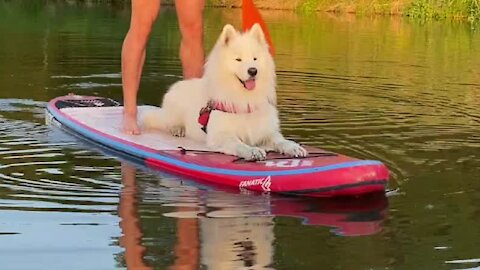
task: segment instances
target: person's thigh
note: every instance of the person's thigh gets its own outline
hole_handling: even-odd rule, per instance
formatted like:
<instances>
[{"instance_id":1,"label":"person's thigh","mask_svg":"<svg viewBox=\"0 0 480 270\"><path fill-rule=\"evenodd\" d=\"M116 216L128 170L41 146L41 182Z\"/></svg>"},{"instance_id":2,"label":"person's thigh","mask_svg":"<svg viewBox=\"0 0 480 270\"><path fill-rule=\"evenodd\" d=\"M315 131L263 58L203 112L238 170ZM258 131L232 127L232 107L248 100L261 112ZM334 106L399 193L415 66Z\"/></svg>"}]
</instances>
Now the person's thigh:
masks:
<instances>
[{"instance_id":1,"label":"person's thigh","mask_svg":"<svg viewBox=\"0 0 480 270\"><path fill-rule=\"evenodd\" d=\"M131 20L130 27L136 30L143 31L141 30L150 32L152 26L158 16L160 8L161 0L132 0L132 7Z\"/></svg>"},{"instance_id":2,"label":"person's thigh","mask_svg":"<svg viewBox=\"0 0 480 270\"><path fill-rule=\"evenodd\" d=\"M176 0L175 4L176 6L177 13L180 29L184 38L188 38L192 36L203 36L203 12L205 4L205 0Z\"/></svg>"}]
</instances>

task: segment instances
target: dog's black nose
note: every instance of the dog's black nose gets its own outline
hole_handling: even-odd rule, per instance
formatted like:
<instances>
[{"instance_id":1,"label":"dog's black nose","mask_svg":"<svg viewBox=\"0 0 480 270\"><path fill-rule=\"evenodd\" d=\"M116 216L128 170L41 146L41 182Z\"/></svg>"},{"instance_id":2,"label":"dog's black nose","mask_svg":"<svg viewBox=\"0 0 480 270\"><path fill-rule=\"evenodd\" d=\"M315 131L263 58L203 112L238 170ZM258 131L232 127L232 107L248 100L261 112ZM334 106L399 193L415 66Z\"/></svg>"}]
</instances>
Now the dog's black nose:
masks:
<instances>
[{"instance_id":1,"label":"dog's black nose","mask_svg":"<svg viewBox=\"0 0 480 270\"><path fill-rule=\"evenodd\" d=\"M248 69L248 74L253 77L254 76L257 74L257 69L252 67Z\"/></svg>"}]
</instances>

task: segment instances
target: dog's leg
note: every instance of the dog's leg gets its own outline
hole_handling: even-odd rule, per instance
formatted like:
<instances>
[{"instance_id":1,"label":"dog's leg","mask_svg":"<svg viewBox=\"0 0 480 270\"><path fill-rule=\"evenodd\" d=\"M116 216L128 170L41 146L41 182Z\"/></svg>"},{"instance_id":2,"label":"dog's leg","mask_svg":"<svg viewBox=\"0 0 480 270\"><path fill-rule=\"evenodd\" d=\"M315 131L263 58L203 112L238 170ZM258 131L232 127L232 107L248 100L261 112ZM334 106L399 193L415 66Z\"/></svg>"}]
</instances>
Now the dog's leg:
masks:
<instances>
[{"instance_id":1,"label":"dog's leg","mask_svg":"<svg viewBox=\"0 0 480 270\"><path fill-rule=\"evenodd\" d=\"M307 150L306 150L297 143L293 141L285 139L280 133L275 133L266 143L266 147L274 149L274 151L277 151L283 154L294 157L304 157L308 155L308 154Z\"/></svg>"},{"instance_id":2,"label":"dog's leg","mask_svg":"<svg viewBox=\"0 0 480 270\"><path fill-rule=\"evenodd\" d=\"M241 142L240 143L236 143L234 147L236 153L235 155L249 161L260 160L265 160L267 154L265 150L261 148L249 146Z\"/></svg>"},{"instance_id":3,"label":"dog's leg","mask_svg":"<svg viewBox=\"0 0 480 270\"><path fill-rule=\"evenodd\" d=\"M170 134L177 137L184 137L185 135L185 127L180 125L176 125L178 126L172 126L169 130Z\"/></svg>"},{"instance_id":4,"label":"dog's leg","mask_svg":"<svg viewBox=\"0 0 480 270\"><path fill-rule=\"evenodd\" d=\"M166 131L175 136L181 137L185 136L185 127L178 118L174 117L176 115L171 113L164 109L154 109L156 110L151 110L144 112L141 116L142 122L145 128L157 129L161 130Z\"/></svg>"},{"instance_id":5,"label":"dog's leg","mask_svg":"<svg viewBox=\"0 0 480 270\"><path fill-rule=\"evenodd\" d=\"M220 136L213 138L207 135L207 143L209 147L225 154L237 156L246 160L250 161L261 160L265 160L267 155L265 150L261 148L257 147L253 147L248 145L244 143L239 139L235 137L231 136ZM219 138L225 138L220 140Z\"/></svg>"}]
</instances>

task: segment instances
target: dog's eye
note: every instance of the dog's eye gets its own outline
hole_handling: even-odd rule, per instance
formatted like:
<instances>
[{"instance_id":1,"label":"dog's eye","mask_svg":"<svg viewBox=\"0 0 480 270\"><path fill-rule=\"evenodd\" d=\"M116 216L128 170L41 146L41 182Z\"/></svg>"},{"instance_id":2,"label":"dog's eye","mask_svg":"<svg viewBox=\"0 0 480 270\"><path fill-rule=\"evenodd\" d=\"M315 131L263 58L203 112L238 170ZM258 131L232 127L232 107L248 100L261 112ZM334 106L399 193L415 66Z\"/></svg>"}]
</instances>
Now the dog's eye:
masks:
<instances>
[{"instance_id":1,"label":"dog's eye","mask_svg":"<svg viewBox=\"0 0 480 270\"><path fill-rule=\"evenodd\" d=\"M252 59L255 61L258 59L255 57Z\"/></svg>"},{"instance_id":2,"label":"dog's eye","mask_svg":"<svg viewBox=\"0 0 480 270\"><path fill-rule=\"evenodd\" d=\"M243 61L242 60L241 58L236 58L235 60L239 62Z\"/></svg>"}]
</instances>

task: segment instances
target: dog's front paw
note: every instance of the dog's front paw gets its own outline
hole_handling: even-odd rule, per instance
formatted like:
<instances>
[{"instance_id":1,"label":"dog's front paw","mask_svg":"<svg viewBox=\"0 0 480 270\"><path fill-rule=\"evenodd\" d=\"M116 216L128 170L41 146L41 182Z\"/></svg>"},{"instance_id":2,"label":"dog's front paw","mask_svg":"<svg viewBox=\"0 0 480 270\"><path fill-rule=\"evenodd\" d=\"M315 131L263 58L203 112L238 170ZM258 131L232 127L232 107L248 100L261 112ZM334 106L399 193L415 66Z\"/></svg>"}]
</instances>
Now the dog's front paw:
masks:
<instances>
[{"instance_id":1,"label":"dog's front paw","mask_svg":"<svg viewBox=\"0 0 480 270\"><path fill-rule=\"evenodd\" d=\"M184 137L185 135L185 128L182 126L174 126L169 129L170 134L177 137Z\"/></svg>"},{"instance_id":2,"label":"dog's front paw","mask_svg":"<svg viewBox=\"0 0 480 270\"><path fill-rule=\"evenodd\" d=\"M251 147L247 146L249 147L242 147L239 152L239 154L238 156L244 159L249 161L264 160L266 159L267 154L265 150L257 147Z\"/></svg>"},{"instance_id":3,"label":"dog's front paw","mask_svg":"<svg viewBox=\"0 0 480 270\"><path fill-rule=\"evenodd\" d=\"M302 147L297 143L292 141L287 140L285 141L279 145L279 149L278 150L280 153L288 155L294 157L306 157L308 154L307 150Z\"/></svg>"}]
</instances>

